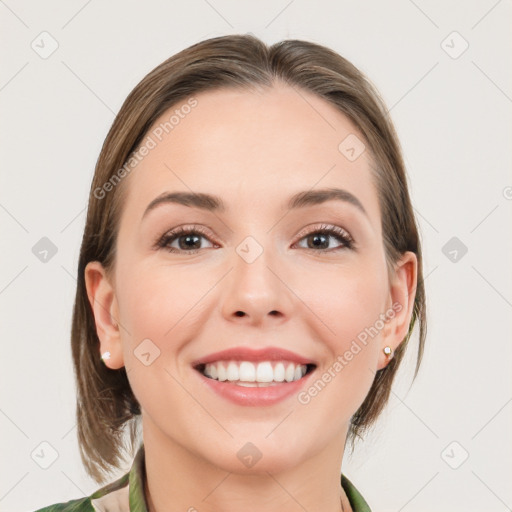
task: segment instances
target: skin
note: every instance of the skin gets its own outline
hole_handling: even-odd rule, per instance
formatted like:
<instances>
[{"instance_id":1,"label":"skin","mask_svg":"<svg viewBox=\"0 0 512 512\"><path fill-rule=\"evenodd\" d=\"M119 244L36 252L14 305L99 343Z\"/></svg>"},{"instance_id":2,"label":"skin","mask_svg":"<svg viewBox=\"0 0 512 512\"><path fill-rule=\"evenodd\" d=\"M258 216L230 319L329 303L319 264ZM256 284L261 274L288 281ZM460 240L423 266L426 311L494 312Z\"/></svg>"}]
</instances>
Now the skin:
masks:
<instances>
[{"instance_id":1,"label":"skin","mask_svg":"<svg viewBox=\"0 0 512 512\"><path fill-rule=\"evenodd\" d=\"M352 163L337 149L343 138L358 131L348 119L319 97L279 84L259 92L222 90L197 94L198 104L139 164L127 179L127 195L120 223L115 270L110 277L99 262L90 262L85 270L87 287L103 352L112 353L106 364L114 370L126 366L130 384L141 406L150 510L249 511L327 511L352 510L338 479L349 422L370 389L376 371L388 363L382 349L389 345L394 351L406 335L413 308L417 263L414 253L406 253L388 276L381 229L381 216L376 188L373 184L368 150ZM403 307L308 405L299 403L296 395L269 407L240 406L225 400L206 387L189 363L210 353L237 346L285 348L317 361L317 376L328 370L363 329L372 325L396 301ZM141 220L147 205L164 191L204 192L221 196L227 211L215 213L177 204L160 205ZM368 215L347 202L333 201L289 211L284 204L294 192L327 187L343 188L358 197ZM176 226L196 224L208 231L193 255L176 239L169 244L181 253L154 248L155 241ZM350 233L358 248L349 250L336 238L328 237L328 251L308 247L308 236L323 224L338 226ZM249 265L235 249L249 235L263 247L263 253ZM146 367L133 352L148 337L160 351L159 357ZM263 456L251 469L243 466L236 454L247 442L255 444ZM168 119L168 113L155 123Z\"/></svg>"}]
</instances>

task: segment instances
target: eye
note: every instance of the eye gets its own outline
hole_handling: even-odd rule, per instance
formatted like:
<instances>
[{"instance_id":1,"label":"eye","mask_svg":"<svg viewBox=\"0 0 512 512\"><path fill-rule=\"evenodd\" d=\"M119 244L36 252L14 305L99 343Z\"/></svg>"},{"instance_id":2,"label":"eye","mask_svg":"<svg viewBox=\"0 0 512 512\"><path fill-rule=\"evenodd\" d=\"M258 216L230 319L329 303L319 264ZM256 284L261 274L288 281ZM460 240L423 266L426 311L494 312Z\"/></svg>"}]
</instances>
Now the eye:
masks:
<instances>
[{"instance_id":1,"label":"eye","mask_svg":"<svg viewBox=\"0 0 512 512\"><path fill-rule=\"evenodd\" d=\"M344 249L352 249L354 245L352 237L343 229L336 226L322 225L316 228L300 234L301 237L298 243L300 247L317 252L332 252ZM161 248L174 253L182 253L193 254L204 248L201 243L201 239L206 239L211 243L210 248L214 246L209 236L202 226L181 226L171 231L164 234L156 243L156 248ZM340 244L336 247L331 247L331 240L336 240ZM300 245L303 240L306 242L306 246Z\"/></svg>"},{"instance_id":2,"label":"eye","mask_svg":"<svg viewBox=\"0 0 512 512\"><path fill-rule=\"evenodd\" d=\"M209 239L204 229L200 226L181 226L165 234L157 243L157 247L162 248L171 252L185 252L189 254L195 253L201 249L206 248L201 246L201 238L209 240Z\"/></svg>"},{"instance_id":3,"label":"eye","mask_svg":"<svg viewBox=\"0 0 512 512\"><path fill-rule=\"evenodd\" d=\"M304 248L313 250L317 252L331 252L346 249L352 249L354 244L352 237L343 229L336 226L323 225L315 229L311 230L305 234L301 233L302 237L298 242L306 241L306 247L302 246ZM341 243L341 245L333 248L330 243L331 240L336 240Z\"/></svg>"}]
</instances>

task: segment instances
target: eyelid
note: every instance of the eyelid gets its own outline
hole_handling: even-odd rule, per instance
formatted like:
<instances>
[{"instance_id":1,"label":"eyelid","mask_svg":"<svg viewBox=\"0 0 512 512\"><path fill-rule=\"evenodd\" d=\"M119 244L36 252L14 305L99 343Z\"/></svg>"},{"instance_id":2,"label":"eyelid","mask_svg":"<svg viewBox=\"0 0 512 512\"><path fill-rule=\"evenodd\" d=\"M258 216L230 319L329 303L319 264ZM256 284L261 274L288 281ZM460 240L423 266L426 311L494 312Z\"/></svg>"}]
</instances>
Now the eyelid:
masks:
<instances>
[{"instance_id":1,"label":"eyelid","mask_svg":"<svg viewBox=\"0 0 512 512\"><path fill-rule=\"evenodd\" d=\"M299 240L308 234L317 232L326 231L337 233L347 238L350 242L354 242L353 238L348 231L343 228L339 226L328 224L323 223L319 225L318 224L312 225L302 229L297 235Z\"/></svg>"}]
</instances>

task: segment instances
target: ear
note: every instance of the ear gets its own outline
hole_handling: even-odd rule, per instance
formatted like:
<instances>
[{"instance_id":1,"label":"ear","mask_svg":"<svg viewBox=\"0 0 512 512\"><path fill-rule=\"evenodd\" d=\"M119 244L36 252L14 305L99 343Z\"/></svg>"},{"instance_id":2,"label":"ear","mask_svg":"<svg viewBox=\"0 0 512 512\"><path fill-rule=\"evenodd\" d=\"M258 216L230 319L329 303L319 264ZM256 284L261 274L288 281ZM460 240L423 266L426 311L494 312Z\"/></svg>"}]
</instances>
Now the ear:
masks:
<instances>
[{"instance_id":1,"label":"ear","mask_svg":"<svg viewBox=\"0 0 512 512\"><path fill-rule=\"evenodd\" d=\"M383 351L384 347L389 346L392 350L393 354L405 337L408 331L413 312L416 293L417 279L417 258L414 252L406 251L401 257L395 266L393 274L390 280L390 292L388 300L388 307L386 315L389 319L386 323L381 340L381 344L378 363L379 370L387 366L391 358L386 356Z\"/></svg>"},{"instance_id":2,"label":"ear","mask_svg":"<svg viewBox=\"0 0 512 512\"><path fill-rule=\"evenodd\" d=\"M85 280L88 297L94 316L97 334L100 341L100 356L104 354L103 360L106 366L112 369L118 369L124 366L124 362L118 317L118 307L114 289L108 278L105 270L101 263L97 261L93 261L88 263L85 269ZM104 355L108 352L110 355Z\"/></svg>"}]
</instances>

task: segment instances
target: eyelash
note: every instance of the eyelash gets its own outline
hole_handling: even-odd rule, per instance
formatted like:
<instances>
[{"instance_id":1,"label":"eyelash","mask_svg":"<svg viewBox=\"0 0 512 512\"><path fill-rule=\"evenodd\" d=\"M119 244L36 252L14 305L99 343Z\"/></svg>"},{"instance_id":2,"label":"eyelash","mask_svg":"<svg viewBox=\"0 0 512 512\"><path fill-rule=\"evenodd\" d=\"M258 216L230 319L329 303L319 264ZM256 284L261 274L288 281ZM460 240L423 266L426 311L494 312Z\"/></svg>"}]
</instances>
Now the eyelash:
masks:
<instances>
[{"instance_id":1,"label":"eyelash","mask_svg":"<svg viewBox=\"0 0 512 512\"><path fill-rule=\"evenodd\" d=\"M309 236L315 234L319 234L331 236L343 244L342 246L332 249L320 249L306 248L306 250L323 253L334 252L345 249L354 249L354 240L344 229L334 226L322 224L320 227L310 230L305 233L301 233L300 241ZM209 234L200 226L181 226L172 231L165 234L157 241L156 248L164 249L172 253L179 253L194 254L202 249L196 249L188 250L172 248L167 245L182 236L192 234L197 234L209 239Z\"/></svg>"}]
</instances>

